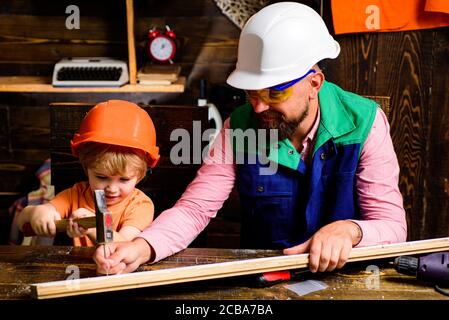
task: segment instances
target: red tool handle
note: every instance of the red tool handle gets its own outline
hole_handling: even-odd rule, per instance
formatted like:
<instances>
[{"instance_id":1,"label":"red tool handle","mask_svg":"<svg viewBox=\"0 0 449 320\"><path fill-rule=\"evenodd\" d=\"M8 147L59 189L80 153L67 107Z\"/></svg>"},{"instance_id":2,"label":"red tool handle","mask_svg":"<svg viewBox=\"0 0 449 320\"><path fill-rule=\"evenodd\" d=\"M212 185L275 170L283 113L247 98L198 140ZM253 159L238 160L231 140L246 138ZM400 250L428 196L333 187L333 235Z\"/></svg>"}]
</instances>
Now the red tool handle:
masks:
<instances>
[{"instance_id":1,"label":"red tool handle","mask_svg":"<svg viewBox=\"0 0 449 320\"><path fill-rule=\"evenodd\" d=\"M281 282L290 280L291 278L291 272L289 271L276 271L272 272L267 272L260 275L256 278L256 283L258 287L268 287Z\"/></svg>"},{"instance_id":2,"label":"red tool handle","mask_svg":"<svg viewBox=\"0 0 449 320\"><path fill-rule=\"evenodd\" d=\"M311 272L307 269L297 269L293 270L276 271L263 273L259 275L255 278L255 285L258 287L269 287L281 282L292 280L304 280Z\"/></svg>"}]
</instances>

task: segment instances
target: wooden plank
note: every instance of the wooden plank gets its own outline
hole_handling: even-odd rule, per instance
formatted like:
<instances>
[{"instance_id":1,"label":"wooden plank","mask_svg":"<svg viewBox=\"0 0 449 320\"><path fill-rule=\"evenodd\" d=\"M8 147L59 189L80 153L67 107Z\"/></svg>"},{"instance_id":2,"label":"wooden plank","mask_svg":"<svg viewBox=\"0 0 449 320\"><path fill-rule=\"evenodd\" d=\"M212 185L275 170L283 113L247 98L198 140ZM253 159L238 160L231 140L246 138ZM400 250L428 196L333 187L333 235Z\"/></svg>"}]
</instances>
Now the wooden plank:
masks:
<instances>
[{"instance_id":1,"label":"wooden plank","mask_svg":"<svg viewBox=\"0 0 449 320\"><path fill-rule=\"evenodd\" d=\"M223 15L213 1L207 0L189 0L187 6L185 0L167 0L162 3L158 0L147 0L145 1L136 1L135 6L136 12L139 16L148 18L153 17L187 17L194 18L200 16L206 16L223 17Z\"/></svg>"},{"instance_id":2,"label":"wooden plank","mask_svg":"<svg viewBox=\"0 0 449 320\"><path fill-rule=\"evenodd\" d=\"M448 28L440 28L434 30L432 56L432 81L430 105L429 104L431 126L429 134L427 155L428 165L427 183L428 187L426 191L427 209L424 215L424 219L427 224L427 232L436 236L443 236L448 234L449 226L449 115L449 39L449 32Z\"/></svg>"},{"instance_id":3,"label":"wooden plank","mask_svg":"<svg viewBox=\"0 0 449 320\"><path fill-rule=\"evenodd\" d=\"M408 239L414 240L437 236L429 231L429 221L435 219L439 220L442 218L432 217L426 220L426 214L428 202L425 198L426 190L431 182L427 178L430 136L429 131L432 125L430 121L430 94L432 66L432 30L427 30L393 33L386 33L379 36L377 58L379 62L376 68L376 82L373 91L382 92L391 97L391 103L392 109L390 115L391 135L400 167L400 173L399 185L404 201L404 208L406 212L408 228Z\"/></svg>"},{"instance_id":4,"label":"wooden plank","mask_svg":"<svg viewBox=\"0 0 449 320\"><path fill-rule=\"evenodd\" d=\"M309 254L297 254L299 255L281 256L234 261L176 268L161 270L92 278L78 279L74 282L66 281L58 281L30 285L33 298L44 299L112 291L163 285L228 277L282 270L304 268L308 266ZM408 255L449 250L449 238L444 238L416 241L352 249L348 262L387 258L406 254Z\"/></svg>"},{"instance_id":5,"label":"wooden plank","mask_svg":"<svg viewBox=\"0 0 449 320\"><path fill-rule=\"evenodd\" d=\"M204 16L192 18L179 16L180 17L168 18L138 18L135 23L136 27L136 41L146 41L149 27L156 26L163 29L167 23L176 34L183 45L189 46L191 45L200 46L205 43L214 44L233 44L237 42L239 38L240 32L239 28L234 25L225 17L214 17Z\"/></svg>"},{"instance_id":6,"label":"wooden plank","mask_svg":"<svg viewBox=\"0 0 449 320\"><path fill-rule=\"evenodd\" d=\"M183 92L185 87L185 77L179 77L177 81L170 85L152 85L128 84L121 87L114 88L104 87L54 87L48 82L48 78L36 77L25 77L13 76L11 77L0 77L0 92L49 92L53 93L62 92L66 93L97 92L119 92L123 93L127 92L131 93L146 92Z\"/></svg>"},{"instance_id":7,"label":"wooden plank","mask_svg":"<svg viewBox=\"0 0 449 320\"><path fill-rule=\"evenodd\" d=\"M25 16L7 16L0 21L0 49L2 53L0 61L5 62L30 61L34 63L55 62L63 57L88 56L108 56L124 58L127 56L127 48L125 28L124 24L119 29L120 24L110 24L110 18L99 22L93 18L83 18L81 30L66 30L64 18ZM174 30L180 43L179 52L176 58L178 62L183 61L184 51L189 52L189 57L202 48L202 45L220 47L237 46L239 35L239 29L233 25L226 17L210 17L206 16L193 18L181 17L166 19L135 19L135 44L139 49L137 53L143 54L149 27L171 25Z\"/></svg>"},{"instance_id":8,"label":"wooden plank","mask_svg":"<svg viewBox=\"0 0 449 320\"><path fill-rule=\"evenodd\" d=\"M327 79L341 86L343 89L363 95L387 95L383 92L378 92L370 89L376 84L376 71L375 66L377 65L376 56L378 40L379 35L375 33L369 34L361 34L339 35L334 38L339 42L341 49L340 55L334 60L329 59L323 61L324 67L324 73Z\"/></svg>"},{"instance_id":9,"label":"wooden plank","mask_svg":"<svg viewBox=\"0 0 449 320\"><path fill-rule=\"evenodd\" d=\"M55 43L43 44L14 44L0 43L0 49L2 53L0 57L0 62L7 62L11 61L15 62L28 61L32 63L50 62L55 63L59 61L62 57L113 57L125 61L127 60L127 47L125 41L115 44L101 43L103 42L84 43L68 41L66 42L55 41ZM29 54L33 51L33 55Z\"/></svg>"},{"instance_id":10,"label":"wooden plank","mask_svg":"<svg viewBox=\"0 0 449 320\"><path fill-rule=\"evenodd\" d=\"M120 17L108 16L89 17L83 14L82 8L80 8L80 29L66 29L66 21L67 15L62 11L60 16L15 15L2 15L0 22L0 42L12 44L25 43L43 44L50 43L66 43L70 41L74 43L83 43L87 44L96 41L105 43L118 41L122 42L126 42L126 16L123 11L119 12Z\"/></svg>"},{"instance_id":11,"label":"wooden plank","mask_svg":"<svg viewBox=\"0 0 449 320\"><path fill-rule=\"evenodd\" d=\"M168 16L185 16L192 17L204 15L209 16L213 15L218 16L223 16L213 1L207 0L190 0L187 6L185 0L166 0L162 4L160 0L146 0L144 1L136 1L134 6L137 13L143 16L153 17ZM2 3L1 14L16 15L53 16L60 16L65 14L66 7L75 3L71 0L60 0L56 2L53 0L40 0L38 5L32 0L15 0ZM83 16L94 17L101 19L107 18L114 19L120 16L124 9L124 3L121 1L99 0L92 1L84 0L75 2L80 7L82 18Z\"/></svg>"},{"instance_id":12,"label":"wooden plank","mask_svg":"<svg viewBox=\"0 0 449 320\"><path fill-rule=\"evenodd\" d=\"M54 67L54 62L48 62L42 61L44 62L28 61L7 61L1 62L0 60L0 70L2 70L2 76L10 76L25 75L36 76L38 75L50 77L52 75Z\"/></svg>"},{"instance_id":13,"label":"wooden plank","mask_svg":"<svg viewBox=\"0 0 449 320\"><path fill-rule=\"evenodd\" d=\"M87 295L76 297L77 301L112 301L118 301L179 300L245 300L252 301L264 299L275 300L398 300L449 300L449 298L437 293L432 286L417 280L416 277L400 274L392 268L387 259L382 260L347 263L343 268L337 271L304 275L304 279L320 280L327 284L329 288L304 296L300 296L284 287L288 284L295 284L297 280L280 283L268 288L256 288L252 285L256 275L218 279L214 280L180 283L174 285L149 287L142 289L117 291L91 296ZM95 247L33 246L6 246L0 246L0 300L31 300L30 284L61 280L66 280L72 273L66 273L77 265L81 278L96 277L96 266L92 259ZM280 250L221 249L207 248L188 248L155 264L145 264L139 267L138 271L160 270L170 268L282 255ZM373 286L373 274L377 278L379 286ZM374 273L373 264L378 268L378 272Z\"/></svg>"},{"instance_id":14,"label":"wooden plank","mask_svg":"<svg viewBox=\"0 0 449 320\"><path fill-rule=\"evenodd\" d=\"M10 149L10 126L9 107L4 106L0 106L0 149L6 150Z\"/></svg>"},{"instance_id":15,"label":"wooden plank","mask_svg":"<svg viewBox=\"0 0 449 320\"><path fill-rule=\"evenodd\" d=\"M42 160L34 164L30 163L23 163L26 161L36 161L36 158L19 160L14 159L8 160L0 160L0 176L2 177L0 180L0 191L9 192L16 192L27 193L35 189L39 188L39 180L35 174L37 170L42 164L45 159L45 156ZM8 207L14 203L12 201L8 206Z\"/></svg>"},{"instance_id":16,"label":"wooden plank","mask_svg":"<svg viewBox=\"0 0 449 320\"><path fill-rule=\"evenodd\" d=\"M50 118L48 105L44 107L36 106L32 107L24 106L20 106L16 107L9 107L10 138L11 148L22 149L30 148L48 150L50 141Z\"/></svg>"},{"instance_id":17,"label":"wooden plank","mask_svg":"<svg viewBox=\"0 0 449 320\"><path fill-rule=\"evenodd\" d=\"M137 82L137 77L136 54L135 44L134 27L134 11L133 0L126 0L127 34L128 53L129 79L131 85L135 85Z\"/></svg>"},{"instance_id":18,"label":"wooden plank","mask_svg":"<svg viewBox=\"0 0 449 320\"><path fill-rule=\"evenodd\" d=\"M378 103L381 108L384 112L388 119L391 110L390 105L390 97L382 96L371 96L365 95L364 97L371 99Z\"/></svg>"}]
</instances>

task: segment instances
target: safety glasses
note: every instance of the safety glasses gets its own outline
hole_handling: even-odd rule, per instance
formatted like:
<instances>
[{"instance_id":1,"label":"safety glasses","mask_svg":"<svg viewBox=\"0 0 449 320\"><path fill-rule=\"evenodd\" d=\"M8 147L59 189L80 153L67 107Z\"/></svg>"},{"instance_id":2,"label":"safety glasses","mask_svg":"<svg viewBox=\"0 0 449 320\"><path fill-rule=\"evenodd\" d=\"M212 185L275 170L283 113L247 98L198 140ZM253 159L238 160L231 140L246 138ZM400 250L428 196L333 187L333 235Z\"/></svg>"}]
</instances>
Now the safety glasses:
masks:
<instances>
[{"instance_id":1,"label":"safety glasses","mask_svg":"<svg viewBox=\"0 0 449 320\"><path fill-rule=\"evenodd\" d=\"M250 99L260 99L268 104L272 103L273 104L280 103L286 101L291 95L293 91L292 86L303 79L310 74L317 72L311 68L306 74L301 77L269 88L258 90L246 90L247 93Z\"/></svg>"}]
</instances>

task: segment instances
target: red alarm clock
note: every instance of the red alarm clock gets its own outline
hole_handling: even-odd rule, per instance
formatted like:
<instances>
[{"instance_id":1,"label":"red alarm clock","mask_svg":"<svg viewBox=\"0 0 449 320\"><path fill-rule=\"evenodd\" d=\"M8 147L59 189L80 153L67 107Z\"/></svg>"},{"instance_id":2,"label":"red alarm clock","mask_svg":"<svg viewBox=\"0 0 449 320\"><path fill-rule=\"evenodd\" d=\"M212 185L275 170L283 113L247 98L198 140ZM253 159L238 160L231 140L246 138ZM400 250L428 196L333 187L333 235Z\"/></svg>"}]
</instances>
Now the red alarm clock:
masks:
<instances>
[{"instance_id":1,"label":"red alarm clock","mask_svg":"<svg viewBox=\"0 0 449 320\"><path fill-rule=\"evenodd\" d=\"M166 63L166 62L173 63L172 59L174 58L176 51L176 41L175 43L176 36L174 32L166 25L166 31L163 33L154 28L149 31L148 36L147 52L149 57L155 62Z\"/></svg>"}]
</instances>

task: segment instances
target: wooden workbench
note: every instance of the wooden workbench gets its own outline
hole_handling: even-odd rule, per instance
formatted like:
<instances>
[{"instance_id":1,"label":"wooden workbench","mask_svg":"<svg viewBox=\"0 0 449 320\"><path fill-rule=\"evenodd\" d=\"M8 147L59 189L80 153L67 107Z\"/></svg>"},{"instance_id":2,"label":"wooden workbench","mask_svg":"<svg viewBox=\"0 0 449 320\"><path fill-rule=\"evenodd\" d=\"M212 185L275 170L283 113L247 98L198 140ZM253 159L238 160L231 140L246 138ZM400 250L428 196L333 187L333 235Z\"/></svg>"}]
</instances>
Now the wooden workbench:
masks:
<instances>
[{"instance_id":1,"label":"wooden workbench","mask_svg":"<svg viewBox=\"0 0 449 320\"><path fill-rule=\"evenodd\" d=\"M307 279L320 280L328 285L327 289L300 296L283 286L299 281L294 281L277 284L269 288L257 288L251 285L251 277L237 277L146 288L96 294L96 297L139 300L181 299L202 300L212 299L220 300L297 299L328 300L352 299L363 300L432 300L449 298L434 291L431 285L418 281L412 277L400 274L390 267L385 259L360 263L349 263L341 270L331 273L308 275ZM73 272L73 266L78 266L81 278L96 277L95 265L92 259L93 248L66 247L58 246L48 247L30 246L0 246L0 300L31 300L29 284L67 279ZM151 270L201 264L279 255L279 251L257 250L211 249L189 248L156 264L141 266L138 271ZM373 277L373 273L366 271L369 265L375 265L379 267L380 280L377 289ZM75 298L90 299L93 295L86 295Z\"/></svg>"}]
</instances>

